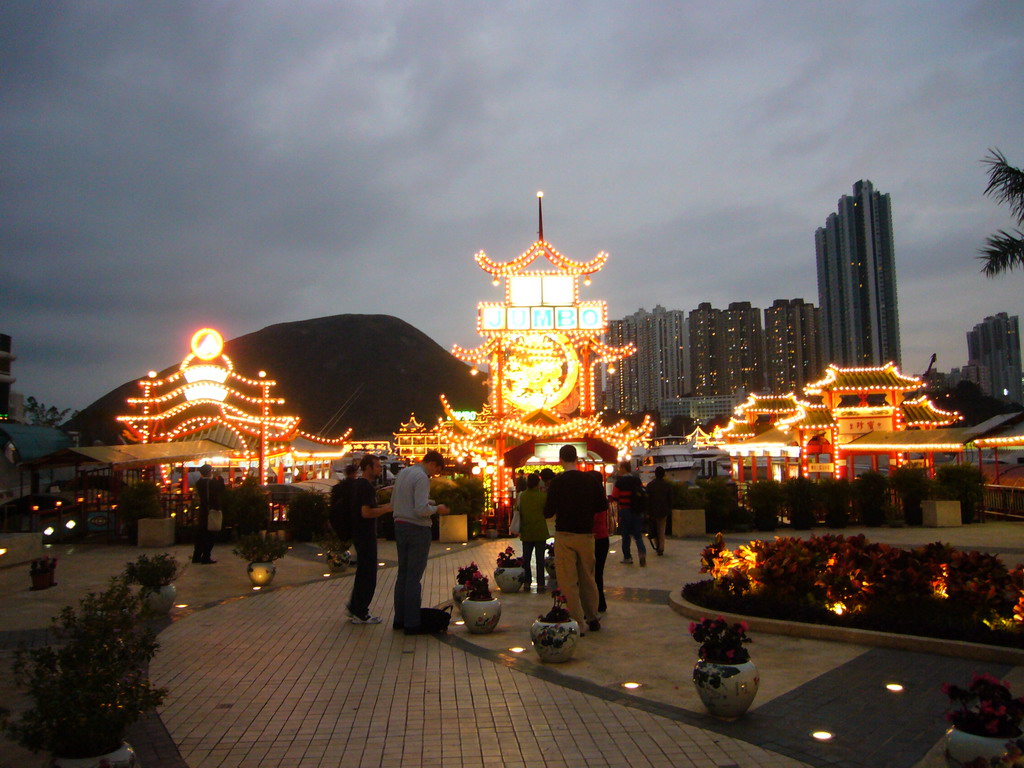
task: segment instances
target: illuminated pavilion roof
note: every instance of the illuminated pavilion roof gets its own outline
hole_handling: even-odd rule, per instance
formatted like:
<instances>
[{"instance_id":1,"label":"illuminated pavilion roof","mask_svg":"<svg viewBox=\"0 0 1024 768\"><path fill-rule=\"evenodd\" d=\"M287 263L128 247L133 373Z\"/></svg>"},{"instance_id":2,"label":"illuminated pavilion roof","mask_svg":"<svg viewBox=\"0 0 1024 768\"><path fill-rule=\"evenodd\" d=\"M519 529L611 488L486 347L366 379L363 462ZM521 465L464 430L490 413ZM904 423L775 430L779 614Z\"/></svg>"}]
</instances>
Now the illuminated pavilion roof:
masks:
<instances>
[{"instance_id":1,"label":"illuminated pavilion roof","mask_svg":"<svg viewBox=\"0 0 1024 768\"><path fill-rule=\"evenodd\" d=\"M921 388L924 384L919 377L903 375L892 361L883 366L858 368L840 368L834 364L829 365L822 379L806 386L804 390L806 394L820 394L825 391L843 392L883 392L895 390L904 391L913 391Z\"/></svg>"}]
</instances>

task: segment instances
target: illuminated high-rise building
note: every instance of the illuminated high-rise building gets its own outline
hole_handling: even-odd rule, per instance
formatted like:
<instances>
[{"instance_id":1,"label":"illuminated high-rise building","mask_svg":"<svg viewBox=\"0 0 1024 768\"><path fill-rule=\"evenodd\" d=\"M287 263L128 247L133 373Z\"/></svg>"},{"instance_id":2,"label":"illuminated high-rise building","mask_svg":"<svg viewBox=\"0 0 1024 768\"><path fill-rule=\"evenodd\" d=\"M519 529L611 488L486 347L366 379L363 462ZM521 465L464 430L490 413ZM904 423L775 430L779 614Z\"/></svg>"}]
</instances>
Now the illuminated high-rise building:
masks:
<instances>
[{"instance_id":1,"label":"illuminated high-rise building","mask_svg":"<svg viewBox=\"0 0 1024 768\"><path fill-rule=\"evenodd\" d=\"M822 363L819 329L819 309L801 298L791 300L777 299L764 313L766 371L768 390L776 394L785 394L791 392L801 392L804 386L818 380L826 367Z\"/></svg>"},{"instance_id":2,"label":"illuminated high-rise building","mask_svg":"<svg viewBox=\"0 0 1024 768\"><path fill-rule=\"evenodd\" d=\"M725 359L724 338L725 332L721 310L713 307L709 302L703 302L688 314L690 357L690 390L695 395L702 396L728 394L725 390Z\"/></svg>"},{"instance_id":3,"label":"illuminated high-rise building","mask_svg":"<svg viewBox=\"0 0 1024 768\"><path fill-rule=\"evenodd\" d=\"M882 365L890 361L901 364L901 353L891 207L889 195L875 192L870 181L861 180L854 184L852 196L840 197L837 213L828 215L825 226L817 230L815 236L818 289L823 347L828 362L844 366Z\"/></svg>"},{"instance_id":4,"label":"illuminated high-rise building","mask_svg":"<svg viewBox=\"0 0 1024 768\"><path fill-rule=\"evenodd\" d=\"M982 384L982 389L989 395L1009 402L1024 403L1022 396L1022 367L1018 316L1009 316L1004 311L988 317L967 333L969 365L975 365L988 370L988 385Z\"/></svg>"},{"instance_id":5,"label":"illuminated high-rise building","mask_svg":"<svg viewBox=\"0 0 1024 768\"><path fill-rule=\"evenodd\" d=\"M641 309L637 312L620 320L610 320L605 342L615 346L636 345L637 353L615 364L614 373L606 372L605 395L605 408L623 413L634 413L658 409L662 400L679 397L684 394L688 363L686 321L685 312L667 309L656 305L651 313Z\"/></svg>"},{"instance_id":6,"label":"illuminated high-rise building","mask_svg":"<svg viewBox=\"0 0 1024 768\"><path fill-rule=\"evenodd\" d=\"M728 307L722 314L724 330L723 344L724 348L724 381L719 385L725 388L717 394L730 394L740 389L747 391L763 391L765 384L764 337L762 326L762 314L760 309L752 306L749 301L730 303Z\"/></svg>"}]
</instances>

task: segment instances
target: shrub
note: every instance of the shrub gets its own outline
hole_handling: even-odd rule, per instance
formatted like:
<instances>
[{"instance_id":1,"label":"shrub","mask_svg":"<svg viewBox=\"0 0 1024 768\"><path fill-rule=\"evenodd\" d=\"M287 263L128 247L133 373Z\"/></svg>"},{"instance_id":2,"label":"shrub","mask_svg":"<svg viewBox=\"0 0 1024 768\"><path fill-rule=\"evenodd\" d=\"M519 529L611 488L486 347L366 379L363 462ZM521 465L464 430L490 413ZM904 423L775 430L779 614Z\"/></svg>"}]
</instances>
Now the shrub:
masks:
<instances>
[{"instance_id":1,"label":"shrub","mask_svg":"<svg viewBox=\"0 0 1024 768\"><path fill-rule=\"evenodd\" d=\"M985 480L984 476L980 470L972 465L955 465L951 464L940 467L936 474L935 492L939 498L955 500L960 502L962 523L967 524L975 522L976 512L982 503Z\"/></svg>"},{"instance_id":2,"label":"shrub","mask_svg":"<svg viewBox=\"0 0 1024 768\"><path fill-rule=\"evenodd\" d=\"M77 611L69 605L53 621L53 630L60 644L17 652L13 669L16 682L25 688L33 704L15 721L3 716L3 731L31 751L47 750L63 758L85 758L105 754L118 748L127 729L145 713L159 706L167 694L167 689L152 687L145 669L159 647L152 632L142 620L140 602L122 579L114 579L103 593L90 593L81 600Z\"/></svg>"},{"instance_id":3,"label":"shrub","mask_svg":"<svg viewBox=\"0 0 1024 768\"><path fill-rule=\"evenodd\" d=\"M853 498L860 520L864 525L876 527L882 525L885 520L886 493L888 482L885 476L877 472L871 471L858 476L851 484Z\"/></svg>"},{"instance_id":4,"label":"shrub","mask_svg":"<svg viewBox=\"0 0 1024 768\"><path fill-rule=\"evenodd\" d=\"M293 539L298 541L307 542L323 534L327 524L329 509L329 505L327 497L317 491L309 490L303 490L292 498L288 507L288 529Z\"/></svg>"},{"instance_id":5,"label":"shrub","mask_svg":"<svg viewBox=\"0 0 1024 768\"><path fill-rule=\"evenodd\" d=\"M706 531L712 533L727 529L738 504L736 499L735 488L722 478L713 478L698 481L698 486L702 491L705 499Z\"/></svg>"},{"instance_id":6,"label":"shrub","mask_svg":"<svg viewBox=\"0 0 1024 768\"><path fill-rule=\"evenodd\" d=\"M797 530L807 530L813 527L815 521L814 514L816 498L816 484L807 478L797 477L786 480L782 485L782 489L791 525Z\"/></svg>"},{"instance_id":7,"label":"shrub","mask_svg":"<svg viewBox=\"0 0 1024 768\"><path fill-rule=\"evenodd\" d=\"M781 485L777 481L771 480L760 480L752 483L747 487L746 503L753 513L755 528L760 531L774 531L779 524L778 513L783 503L784 499Z\"/></svg>"},{"instance_id":8,"label":"shrub","mask_svg":"<svg viewBox=\"0 0 1024 768\"><path fill-rule=\"evenodd\" d=\"M849 480L829 478L818 482L818 496L819 504L824 508L826 525L832 528L845 528L849 520L849 513L852 491Z\"/></svg>"},{"instance_id":9,"label":"shrub","mask_svg":"<svg viewBox=\"0 0 1024 768\"><path fill-rule=\"evenodd\" d=\"M266 495L255 478L248 478L239 486L225 491L224 498L226 524L233 526L240 535L244 535L267 529L269 521L269 503Z\"/></svg>"},{"instance_id":10,"label":"shrub","mask_svg":"<svg viewBox=\"0 0 1024 768\"><path fill-rule=\"evenodd\" d=\"M706 506L706 496L703 490L699 487L689 485L685 483L673 483L673 508L676 509L704 510Z\"/></svg>"},{"instance_id":11,"label":"shrub","mask_svg":"<svg viewBox=\"0 0 1024 768\"><path fill-rule=\"evenodd\" d=\"M135 562L127 563L123 573L125 579L128 584L137 584L142 586L144 590L152 591L168 585L177 577L179 565L175 557L169 553L160 553L151 557L145 554L139 555Z\"/></svg>"},{"instance_id":12,"label":"shrub","mask_svg":"<svg viewBox=\"0 0 1024 768\"><path fill-rule=\"evenodd\" d=\"M156 484L150 481L140 481L123 487L118 497L117 510L122 519L128 522L132 522L144 518L157 518L163 515L160 497L160 489Z\"/></svg>"},{"instance_id":13,"label":"shrub","mask_svg":"<svg viewBox=\"0 0 1024 768\"><path fill-rule=\"evenodd\" d=\"M909 525L921 525L923 521L922 514L922 501L928 496L931 484L925 472L921 468L905 466L897 469L890 475L889 481L898 498L904 520Z\"/></svg>"},{"instance_id":14,"label":"shrub","mask_svg":"<svg viewBox=\"0 0 1024 768\"><path fill-rule=\"evenodd\" d=\"M241 537L232 552L247 562L272 562L283 557L287 552L287 544L282 540L272 537L266 537L258 533L252 533Z\"/></svg>"}]
</instances>

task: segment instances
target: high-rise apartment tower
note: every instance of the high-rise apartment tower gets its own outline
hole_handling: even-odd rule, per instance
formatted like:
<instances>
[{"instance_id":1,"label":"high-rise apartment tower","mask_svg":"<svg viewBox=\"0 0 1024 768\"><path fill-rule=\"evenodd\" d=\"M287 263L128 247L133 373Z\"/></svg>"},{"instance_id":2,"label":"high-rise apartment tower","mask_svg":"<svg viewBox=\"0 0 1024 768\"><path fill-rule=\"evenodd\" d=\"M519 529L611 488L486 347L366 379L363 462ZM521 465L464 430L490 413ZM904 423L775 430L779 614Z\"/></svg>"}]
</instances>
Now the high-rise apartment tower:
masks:
<instances>
[{"instance_id":1,"label":"high-rise apartment tower","mask_svg":"<svg viewBox=\"0 0 1024 768\"><path fill-rule=\"evenodd\" d=\"M900 338L890 196L875 191L870 181L861 180L854 184L852 196L840 197L837 213L829 214L825 226L816 231L815 237L821 329L826 361L846 366L880 365L890 361L901 364Z\"/></svg>"},{"instance_id":2,"label":"high-rise apartment tower","mask_svg":"<svg viewBox=\"0 0 1024 768\"><path fill-rule=\"evenodd\" d=\"M988 374L990 391L985 393L1008 402L1024 403L1022 396L1022 368L1020 338L1018 317L1002 312L984 319L967 333L969 365L974 364L988 369Z\"/></svg>"},{"instance_id":3,"label":"high-rise apartment tower","mask_svg":"<svg viewBox=\"0 0 1024 768\"><path fill-rule=\"evenodd\" d=\"M819 330L819 309L801 298L789 300L780 299L764 310L766 371L769 391L778 394L801 392L804 386L817 380L823 371Z\"/></svg>"},{"instance_id":4,"label":"high-rise apartment tower","mask_svg":"<svg viewBox=\"0 0 1024 768\"><path fill-rule=\"evenodd\" d=\"M617 362L614 374L606 371L605 394L605 406L612 410L629 413L658 409L662 400L683 396L688 363L687 346L686 317L684 312L656 306L651 313L643 309L620 320L610 320L605 340L614 347L633 342L637 349L636 354Z\"/></svg>"}]
</instances>

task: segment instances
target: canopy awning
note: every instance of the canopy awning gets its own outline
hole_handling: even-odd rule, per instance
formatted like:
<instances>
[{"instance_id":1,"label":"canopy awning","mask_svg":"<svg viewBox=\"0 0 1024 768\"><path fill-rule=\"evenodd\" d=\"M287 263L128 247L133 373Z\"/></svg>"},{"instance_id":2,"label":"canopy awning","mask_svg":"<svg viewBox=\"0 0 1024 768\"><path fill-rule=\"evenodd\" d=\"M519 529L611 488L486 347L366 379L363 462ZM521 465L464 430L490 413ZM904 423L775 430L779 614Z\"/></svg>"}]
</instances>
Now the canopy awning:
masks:
<instances>
[{"instance_id":1,"label":"canopy awning","mask_svg":"<svg viewBox=\"0 0 1024 768\"><path fill-rule=\"evenodd\" d=\"M974 436L971 428L941 428L926 430L879 431L870 432L849 443L839 446L844 452L961 452Z\"/></svg>"},{"instance_id":2,"label":"canopy awning","mask_svg":"<svg viewBox=\"0 0 1024 768\"><path fill-rule=\"evenodd\" d=\"M69 447L30 462L23 462L23 467L36 469L46 467L72 466L86 464L106 464L120 470L165 464L173 464L219 455L231 450L226 446L210 440L195 441L83 447Z\"/></svg>"}]
</instances>

